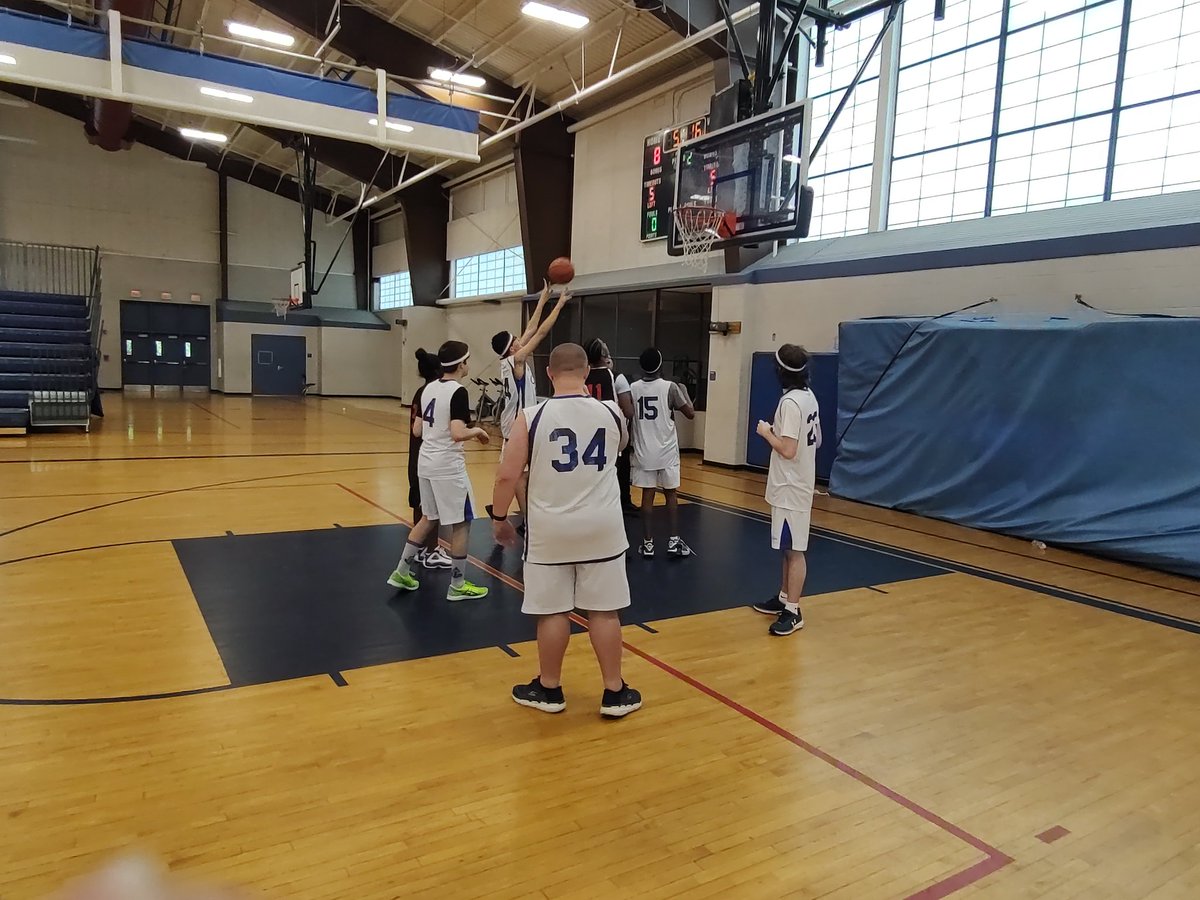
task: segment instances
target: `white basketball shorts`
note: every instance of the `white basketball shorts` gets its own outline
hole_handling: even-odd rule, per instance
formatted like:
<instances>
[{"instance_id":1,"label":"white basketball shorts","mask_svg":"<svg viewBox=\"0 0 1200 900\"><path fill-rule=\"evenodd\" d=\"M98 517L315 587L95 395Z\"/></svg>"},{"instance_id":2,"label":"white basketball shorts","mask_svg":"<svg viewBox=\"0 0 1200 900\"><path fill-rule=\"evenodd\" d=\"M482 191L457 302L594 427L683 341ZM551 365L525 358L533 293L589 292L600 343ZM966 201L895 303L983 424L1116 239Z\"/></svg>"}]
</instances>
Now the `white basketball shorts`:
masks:
<instances>
[{"instance_id":1,"label":"white basketball shorts","mask_svg":"<svg viewBox=\"0 0 1200 900\"><path fill-rule=\"evenodd\" d=\"M475 517L475 501L469 477L465 473L449 478L427 479L423 477L419 479L422 512L428 518L446 526L472 521Z\"/></svg>"},{"instance_id":2,"label":"white basketball shorts","mask_svg":"<svg viewBox=\"0 0 1200 900\"><path fill-rule=\"evenodd\" d=\"M773 549L804 551L808 549L811 515L811 509L800 510L772 507L771 537Z\"/></svg>"},{"instance_id":3,"label":"white basketball shorts","mask_svg":"<svg viewBox=\"0 0 1200 900\"><path fill-rule=\"evenodd\" d=\"M590 611L614 611L630 606L630 593L624 553L616 559L593 563L558 565L542 565L528 562L524 563L524 599L521 612L532 615L549 615L570 612L575 609Z\"/></svg>"},{"instance_id":4,"label":"white basketball shorts","mask_svg":"<svg viewBox=\"0 0 1200 900\"><path fill-rule=\"evenodd\" d=\"M677 490L680 485L680 464L677 462L671 466L656 470L645 470L638 466L635 458L631 463L631 470L630 480L632 485L639 488L650 489Z\"/></svg>"}]
</instances>

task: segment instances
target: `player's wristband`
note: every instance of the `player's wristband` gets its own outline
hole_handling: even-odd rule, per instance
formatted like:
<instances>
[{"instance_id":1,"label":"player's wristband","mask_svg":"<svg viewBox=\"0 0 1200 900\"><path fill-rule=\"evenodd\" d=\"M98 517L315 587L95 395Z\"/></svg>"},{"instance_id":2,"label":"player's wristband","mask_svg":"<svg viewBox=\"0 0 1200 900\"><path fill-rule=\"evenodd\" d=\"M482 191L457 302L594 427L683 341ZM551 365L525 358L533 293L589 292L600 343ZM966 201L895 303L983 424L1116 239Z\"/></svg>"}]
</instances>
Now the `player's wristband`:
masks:
<instances>
[{"instance_id":1,"label":"player's wristband","mask_svg":"<svg viewBox=\"0 0 1200 900\"><path fill-rule=\"evenodd\" d=\"M501 516L496 515L492 504L488 504L485 508L489 516L493 521L502 522L507 520L507 515Z\"/></svg>"}]
</instances>

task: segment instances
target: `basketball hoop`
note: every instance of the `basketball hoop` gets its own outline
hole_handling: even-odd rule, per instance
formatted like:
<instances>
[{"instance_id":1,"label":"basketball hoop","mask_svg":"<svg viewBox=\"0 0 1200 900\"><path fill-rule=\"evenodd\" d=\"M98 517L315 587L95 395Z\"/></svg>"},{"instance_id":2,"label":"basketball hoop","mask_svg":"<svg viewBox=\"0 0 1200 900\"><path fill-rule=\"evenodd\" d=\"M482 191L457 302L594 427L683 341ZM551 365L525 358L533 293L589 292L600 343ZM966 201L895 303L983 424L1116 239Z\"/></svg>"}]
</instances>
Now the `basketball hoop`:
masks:
<instances>
[{"instance_id":1,"label":"basketball hoop","mask_svg":"<svg viewBox=\"0 0 1200 900\"><path fill-rule=\"evenodd\" d=\"M299 305L299 300L296 298L278 298L271 301L275 316L281 318L286 318L287 313L293 308Z\"/></svg>"},{"instance_id":2,"label":"basketball hoop","mask_svg":"<svg viewBox=\"0 0 1200 900\"><path fill-rule=\"evenodd\" d=\"M674 223L682 251L682 265L707 273L708 265L708 254L717 239L726 239L732 235L732 230L729 226L729 216L726 211L713 206L695 205L677 206L673 211Z\"/></svg>"}]
</instances>

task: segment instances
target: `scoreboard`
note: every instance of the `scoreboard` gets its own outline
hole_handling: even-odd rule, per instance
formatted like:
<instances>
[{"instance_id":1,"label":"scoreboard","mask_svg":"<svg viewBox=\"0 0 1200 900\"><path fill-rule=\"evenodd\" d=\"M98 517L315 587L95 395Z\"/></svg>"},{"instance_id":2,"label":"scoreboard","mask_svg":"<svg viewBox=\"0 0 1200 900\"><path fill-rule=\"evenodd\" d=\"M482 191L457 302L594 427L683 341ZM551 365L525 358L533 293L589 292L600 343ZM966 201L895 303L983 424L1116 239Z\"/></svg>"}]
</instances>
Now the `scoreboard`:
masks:
<instances>
[{"instance_id":1,"label":"scoreboard","mask_svg":"<svg viewBox=\"0 0 1200 900\"><path fill-rule=\"evenodd\" d=\"M671 226L671 210L674 192L676 163L676 149L683 143L702 136L708 131L708 115L674 127L653 133L645 138L644 145L640 236L642 241L651 241L667 237Z\"/></svg>"}]
</instances>

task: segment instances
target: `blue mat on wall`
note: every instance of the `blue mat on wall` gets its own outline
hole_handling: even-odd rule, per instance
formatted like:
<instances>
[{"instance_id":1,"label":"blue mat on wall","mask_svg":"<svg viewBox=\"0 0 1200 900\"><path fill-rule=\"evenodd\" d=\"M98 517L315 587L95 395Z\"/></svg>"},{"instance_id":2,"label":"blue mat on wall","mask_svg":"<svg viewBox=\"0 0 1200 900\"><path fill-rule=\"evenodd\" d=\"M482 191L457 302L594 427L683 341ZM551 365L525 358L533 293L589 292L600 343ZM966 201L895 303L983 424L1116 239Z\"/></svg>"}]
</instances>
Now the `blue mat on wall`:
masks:
<instances>
[{"instance_id":1,"label":"blue mat on wall","mask_svg":"<svg viewBox=\"0 0 1200 900\"><path fill-rule=\"evenodd\" d=\"M845 322L840 327L838 435L842 438L829 485L835 494L855 500L1200 577L1200 319L1113 316L1082 309L1070 315L962 315L933 320L879 319Z\"/></svg>"}]
</instances>

